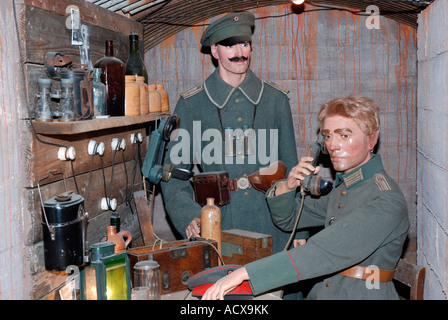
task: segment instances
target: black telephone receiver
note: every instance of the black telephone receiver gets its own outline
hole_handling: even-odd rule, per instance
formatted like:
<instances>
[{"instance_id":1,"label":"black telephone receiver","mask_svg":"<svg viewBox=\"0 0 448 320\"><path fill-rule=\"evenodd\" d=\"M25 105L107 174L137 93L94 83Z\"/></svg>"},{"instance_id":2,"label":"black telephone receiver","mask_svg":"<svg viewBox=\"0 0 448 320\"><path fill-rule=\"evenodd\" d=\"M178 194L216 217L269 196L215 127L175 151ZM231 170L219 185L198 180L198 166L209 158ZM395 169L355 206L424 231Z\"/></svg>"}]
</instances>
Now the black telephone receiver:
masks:
<instances>
[{"instance_id":1,"label":"black telephone receiver","mask_svg":"<svg viewBox=\"0 0 448 320\"><path fill-rule=\"evenodd\" d=\"M329 193L332 189L333 183L330 181L322 179L322 177L312 174L305 176L305 178L301 184L301 192L308 193L315 196L325 195ZM320 153L328 154L328 153L323 142L323 136L319 132L317 140L309 147L308 156L314 159L309 163L315 167L316 167Z\"/></svg>"}]
</instances>

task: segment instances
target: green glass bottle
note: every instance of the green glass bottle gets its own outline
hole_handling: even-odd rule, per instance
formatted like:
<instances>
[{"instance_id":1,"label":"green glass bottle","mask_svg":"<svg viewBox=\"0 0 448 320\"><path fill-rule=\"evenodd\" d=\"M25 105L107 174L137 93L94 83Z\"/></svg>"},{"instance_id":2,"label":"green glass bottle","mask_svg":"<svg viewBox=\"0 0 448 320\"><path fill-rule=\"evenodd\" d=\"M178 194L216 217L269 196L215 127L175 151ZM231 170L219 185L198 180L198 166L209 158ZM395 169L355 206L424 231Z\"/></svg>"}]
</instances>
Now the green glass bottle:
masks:
<instances>
[{"instance_id":1,"label":"green glass bottle","mask_svg":"<svg viewBox=\"0 0 448 320\"><path fill-rule=\"evenodd\" d=\"M142 57L139 50L139 37L133 30L129 36L130 47L130 51L128 59L126 63L125 69L126 75L142 76L145 78L144 82L148 85L148 76L146 68Z\"/></svg>"}]
</instances>

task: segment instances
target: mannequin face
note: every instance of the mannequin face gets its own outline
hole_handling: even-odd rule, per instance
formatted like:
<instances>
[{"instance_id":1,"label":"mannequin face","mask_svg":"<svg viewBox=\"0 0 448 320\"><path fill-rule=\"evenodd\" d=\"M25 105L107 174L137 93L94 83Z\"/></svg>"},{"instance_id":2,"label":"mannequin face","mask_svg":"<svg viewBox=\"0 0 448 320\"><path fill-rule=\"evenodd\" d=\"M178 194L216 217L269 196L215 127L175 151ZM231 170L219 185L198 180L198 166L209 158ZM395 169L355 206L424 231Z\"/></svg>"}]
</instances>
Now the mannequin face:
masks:
<instances>
[{"instance_id":1,"label":"mannequin face","mask_svg":"<svg viewBox=\"0 0 448 320\"><path fill-rule=\"evenodd\" d=\"M371 159L371 153L377 141L378 134L377 131L367 136L352 119L340 116L332 116L325 118L323 125L322 134L324 137L325 145L328 151L335 170L347 173L362 165Z\"/></svg>"},{"instance_id":2,"label":"mannequin face","mask_svg":"<svg viewBox=\"0 0 448 320\"><path fill-rule=\"evenodd\" d=\"M225 81L230 78L237 77L245 76L246 72L250 65L251 51L251 46L249 42L241 43L230 46L224 46L217 44L211 46L211 52L214 58L218 61L219 71L221 78Z\"/></svg>"}]
</instances>

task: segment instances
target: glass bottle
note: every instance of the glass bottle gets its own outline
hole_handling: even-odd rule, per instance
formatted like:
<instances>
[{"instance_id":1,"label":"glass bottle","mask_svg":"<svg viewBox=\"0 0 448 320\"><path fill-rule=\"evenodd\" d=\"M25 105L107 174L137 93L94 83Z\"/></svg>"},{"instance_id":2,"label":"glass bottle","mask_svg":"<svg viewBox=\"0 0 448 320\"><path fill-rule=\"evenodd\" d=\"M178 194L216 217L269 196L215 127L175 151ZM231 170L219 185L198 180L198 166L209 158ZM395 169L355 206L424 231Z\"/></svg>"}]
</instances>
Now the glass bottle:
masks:
<instances>
[{"instance_id":1,"label":"glass bottle","mask_svg":"<svg viewBox=\"0 0 448 320\"><path fill-rule=\"evenodd\" d=\"M133 30L129 36L130 47L130 51L128 59L126 63L126 75L143 76L144 78L144 83L148 85L148 76L146 68L142 57L139 50L139 37Z\"/></svg>"},{"instance_id":2,"label":"glass bottle","mask_svg":"<svg viewBox=\"0 0 448 320\"><path fill-rule=\"evenodd\" d=\"M59 121L65 122L74 121L75 119L75 111L73 89L73 83L74 83L73 79L61 79L61 90L62 90L60 102L60 109L61 115Z\"/></svg>"},{"instance_id":3,"label":"glass bottle","mask_svg":"<svg viewBox=\"0 0 448 320\"><path fill-rule=\"evenodd\" d=\"M94 106L98 112L102 115L106 115L106 89L105 85L101 82L101 68L94 68L93 71L93 82L92 80L93 88L93 100Z\"/></svg>"},{"instance_id":4,"label":"glass bottle","mask_svg":"<svg viewBox=\"0 0 448 320\"><path fill-rule=\"evenodd\" d=\"M101 81L106 87L106 114L113 116L124 116L125 110L124 106L125 98L125 66L122 61L115 57L114 58L113 44L113 40L106 40L105 44L106 44L105 56L101 58L95 63L94 68L101 68Z\"/></svg>"},{"instance_id":5,"label":"glass bottle","mask_svg":"<svg viewBox=\"0 0 448 320\"><path fill-rule=\"evenodd\" d=\"M38 81L39 88L39 92L37 95L36 110L35 120L41 122L47 122L52 121L51 106L51 79L43 78L39 78Z\"/></svg>"}]
</instances>

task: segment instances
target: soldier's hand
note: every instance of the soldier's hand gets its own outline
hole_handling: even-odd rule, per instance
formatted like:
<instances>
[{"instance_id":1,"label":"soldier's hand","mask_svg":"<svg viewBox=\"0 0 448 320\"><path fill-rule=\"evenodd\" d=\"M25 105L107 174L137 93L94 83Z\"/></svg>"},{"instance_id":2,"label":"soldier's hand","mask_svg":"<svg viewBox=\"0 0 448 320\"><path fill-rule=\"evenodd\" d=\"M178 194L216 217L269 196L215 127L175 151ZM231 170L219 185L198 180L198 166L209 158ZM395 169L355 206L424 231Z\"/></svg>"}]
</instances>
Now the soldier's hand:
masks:
<instances>
[{"instance_id":1,"label":"soldier's hand","mask_svg":"<svg viewBox=\"0 0 448 320\"><path fill-rule=\"evenodd\" d=\"M300 186L305 177L305 175L309 175L311 173L317 174L321 168L319 166L315 167L309 163L314 159L311 157L301 157L299 164L292 168L290 172L286 181L278 186L275 194L276 196L294 190Z\"/></svg>"},{"instance_id":2,"label":"soldier's hand","mask_svg":"<svg viewBox=\"0 0 448 320\"><path fill-rule=\"evenodd\" d=\"M187 239L191 238L192 237L200 237L200 218L194 218L187 227L185 232L186 234Z\"/></svg>"},{"instance_id":3,"label":"soldier's hand","mask_svg":"<svg viewBox=\"0 0 448 320\"><path fill-rule=\"evenodd\" d=\"M224 296L228 293L234 289L244 281L249 279L248 272L247 274L246 268L242 267L235 270L231 273L224 277L220 279L212 286L206 291L201 300L224 300Z\"/></svg>"}]
</instances>

